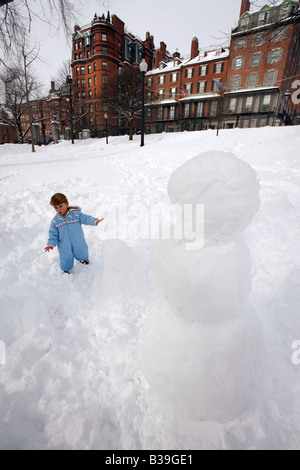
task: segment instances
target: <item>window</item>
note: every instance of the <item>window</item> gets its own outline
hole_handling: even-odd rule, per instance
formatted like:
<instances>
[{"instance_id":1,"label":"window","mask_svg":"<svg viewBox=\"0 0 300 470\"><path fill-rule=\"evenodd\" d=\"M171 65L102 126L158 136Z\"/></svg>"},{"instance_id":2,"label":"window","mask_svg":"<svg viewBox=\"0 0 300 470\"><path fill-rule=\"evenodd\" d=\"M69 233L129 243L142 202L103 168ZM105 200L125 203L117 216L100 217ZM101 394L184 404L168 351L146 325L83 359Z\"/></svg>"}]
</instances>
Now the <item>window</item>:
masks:
<instances>
[{"instance_id":1,"label":"window","mask_svg":"<svg viewBox=\"0 0 300 470\"><path fill-rule=\"evenodd\" d=\"M102 33L101 37L102 41L105 41L106 43L107 39L107 34Z\"/></svg>"},{"instance_id":2,"label":"window","mask_svg":"<svg viewBox=\"0 0 300 470\"><path fill-rule=\"evenodd\" d=\"M104 62L103 60L102 65L102 70L107 70L107 62Z\"/></svg>"},{"instance_id":3,"label":"window","mask_svg":"<svg viewBox=\"0 0 300 470\"><path fill-rule=\"evenodd\" d=\"M147 86L149 86L149 87L153 85L153 79L154 78L151 77L147 78Z\"/></svg>"},{"instance_id":4,"label":"window","mask_svg":"<svg viewBox=\"0 0 300 470\"><path fill-rule=\"evenodd\" d=\"M80 71L79 67L76 67L76 75L79 75L79 71Z\"/></svg>"},{"instance_id":5,"label":"window","mask_svg":"<svg viewBox=\"0 0 300 470\"><path fill-rule=\"evenodd\" d=\"M246 18L241 19L240 24L241 29L243 30L247 29L249 21L249 17L244 17Z\"/></svg>"},{"instance_id":6,"label":"window","mask_svg":"<svg viewBox=\"0 0 300 470\"><path fill-rule=\"evenodd\" d=\"M178 73L172 73L171 76L171 82L176 82L178 79Z\"/></svg>"},{"instance_id":7,"label":"window","mask_svg":"<svg viewBox=\"0 0 300 470\"><path fill-rule=\"evenodd\" d=\"M190 104L188 103L187 102L184 106L184 118L185 118L189 117L190 111Z\"/></svg>"},{"instance_id":8,"label":"window","mask_svg":"<svg viewBox=\"0 0 300 470\"><path fill-rule=\"evenodd\" d=\"M88 94L89 99L92 99L92 91L89 91Z\"/></svg>"},{"instance_id":9,"label":"window","mask_svg":"<svg viewBox=\"0 0 300 470\"><path fill-rule=\"evenodd\" d=\"M250 112L252 107L253 102L253 98L251 95L250 97L246 97L245 101L244 110L246 112Z\"/></svg>"},{"instance_id":10,"label":"window","mask_svg":"<svg viewBox=\"0 0 300 470\"><path fill-rule=\"evenodd\" d=\"M262 106L261 111L265 112L270 110L271 99L271 95L264 95L262 103Z\"/></svg>"},{"instance_id":11,"label":"window","mask_svg":"<svg viewBox=\"0 0 300 470\"><path fill-rule=\"evenodd\" d=\"M175 106L171 106L169 107L168 108L168 119L173 119L171 120L175 119Z\"/></svg>"},{"instance_id":12,"label":"window","mask_svg":"<svg viewBox=\"0 0 300 470\"><path fill-rule=\"evenodd\" d=\"M250 67L255 67L261 65L262 61L263 54L261 53L255 53L250 56L250 60L249 63Z\"/></svg>"},{"instance_id":13,"label":"window","mask_svg":"<svg viewBox=\"0 0 300 470\"><path fill-rule=\"evenodd\" d=\"M223 72L224 68L224 63L222 62L217 62L219 63L215 63L214 66L214 73L219 73Z\"/></svg>"},{"instance_id":14,"label":"window","mask_svg":"<svg viewBox=\"0 0 300 470\"><path fill-rule=\"evenodd\" d=\"M249 88L253 88L257 86L258 84L259 74L257 73L252 73L248 75L246 81L246 87Z\"/></svg>"},{"instance_id":15,"label":"window","mask_svg":"<svg viewBox=\"0 0 300 470\"><path fill-rule=\"evenodd\" d=\"M185 78L192 78L194 75L194 68L189 68L185 70Z\"/></svg>"},{"instance_id":16,"label":"window","mask_svg":"<svg viewBox=\"0 0 300 470\"><path fill-rule=\"evenodd\" d=\"M235 50L239 50L243 49L247 47L247 39L237 39L235 42L235 46L234 48Z\"/></svg>"},{"instance_id":17,"label":"window","mask_svg":"<svg viewBox=\"0 0 300 470\"><path fill-rule=\"evenodd\" d=\"M96 71L96 63L95 61L93 65L94 67L94 71Z\"/></svg>"},{"instance_id":18,"label":"window","mask_svg":"<svg viewBox=\"0 0 300 470\"><path fill-rule=\"evenodd\" d=\"M241 76L237 75L237 76L232 77L230 81L230 89L233 90L239 89L241 86Z\"/></svg>"},{"instance_id":19,"label":"window","mask_svg":"<svg viewBox=\"0 0 300 470\"><path fill-rule=\"evenodd\" d=\"M265 74L264 81L264 85L268 86L272 86L275 85L276 81L277 81L278 71L276 70L270 70Z\"/></svg>"},{"instance_id":20,"label":"window","mask_svg":"<svg viewBox=\"0 0 300 470\"><path fill-rule=\"evenodd\" d=\"M231 98L229 102L229 113L234 113L236 108L237 98Z\"/></svg>"},{"instance_id":21,"label":"window","mask_svg":"<svg viewBox=\"0 0 300 470\"><path fill-rule=\"evenodd\" d=\"M104 75L102 77L102 84L107 84L107 77L108 76Z\"/></svg>"},{"instance_id":22,"label":"window","mask_svg":"<svg viewBox=\"0 0 300 470\"><path fill-rule=\"evenodd\" d=\"M81 87L83 87L84 89L85 85L85 79L81 79Z\"/></svg>"},{"instance_id":23,"label":"window","mask_svg":"<svg viewBox=\"0 0 300 470\"><path fill-rule=\"evenodd\" d=\"M103 55L107 55L107 47L106 46L102 46L102 53Z\"/></svg>"},{"instance_id":24,"label":"window","mask_svg":"<svg viewBox=\"0 0 300 470\"><path fill-rule=\"evenodd\" d=\"M172 87L171 89L170 87L169 96L171 98L175 97L173 98L175 98L177 93L177 89L176 87Z\"/></svg>"},{"instance_id":25,"label":"window","mask_svg":"<svg viewBox=\"0 0 300 470\"><path fill-rule=\"evenodd\" d=\"M254 37L252 42L253 46L258 47L262 45L266 42L266 33L257 33Z\"/></svg>"},{"instance_id":26,"label":"window","mask_svg":"<svg viewBox=\"0 0 300 470\"><path fill-rule=\"evenodd\" d=\"M208 65L202 65L204 66L200 66L199 69L198 75L200 76L204 76L207 75L208 71Z\"/></svg>"},{"instance_id":27,"label":"window","mask_svg":"<svg viewBox=\"0 0 300 470\"><path fill-rule=\"evenodd\" d=\"M237 57L233 59L232 68L234 70L241 69L243 67L244 63L244 57L242 56L238 57Z\"/></svg>"},{"instance_id":28,"label":"window","mask_svg":"<svg viewBox=\"0 0 300 470\"><path fill-rule=\"evenodd\" d=\"M157 118L158 120L162 120L163 118L163 108L160 106L157 111Z\"/></svg>"},{"instance_id":29,"label":"window","mask_svg":"<svg viewBox=\"0 0 300 470\"><path fill-rule=\"evenodd\" d=\"M165 75L159 75L158 78L158 84L164 84L165 82Z\"/></svg>"},{"instance_id":30,"label":"window","mask_svg":"<svg viewBox=\"0 0 300 470\"><path fill-rule=\"evenodd\" d=\"M264 12L260 14L259 17L259 23L262 24L266 24L268 20L268 12Z\"/></svg>"},{"instance_id":31,"label":"window","mask_svg":"<svg viewBox=\"0 0 300 470\"><path fill-rule=\"evenodd\" d=\"M80 67L80 74L85 74L85 69L82 65L82 67Z\"/></svg>"},{"instance_id":32,"label":"window","mask_svg":"<svg viewBox=\"0 0 300 470\"><path fill-rule=\"evenodd\" d=\"M281 61L283 50L281 49L274 49L270 51L268 55L267 63L271 64L272 63L276 63Z\"/></svg>"},{"instance_id":33,"label":"window","mask_svg":"<svg viewBox=\"0 0 300 470\"><path fill-rule=\"evenodd\" d=\"M196 117L201 117L205 114L203 112L204 110L204 105L203 101L196 103Z\"/></svg>"},{"instance_id":34,"label":"window","mask_svg":"<svg viewBox=\"0 0 300 470\"><path fill-rule=\"evenodd\" d=\"M217 101L212 101L210 104L210 116L215 116L217 115L218 105Z\"/></svg>"},{"instance_id":35,"label":"window","mask_svg":"<svg viewBox=\"0 0 300 470\"><path fill-rule=\"evenodd\" d=\"M217 79L212 80L212 91L218 91L220 89L220 85L219 85L221 81L221 78L217 78Z\"/></svg>"},{"instance_id":36,"label":"window","mask_svg":"<svg viewBox=\"0 0 300 470\"><path fill-rule=\"evenodd\" d=\"M197 92L200 93L205 93L207 88L207 82L205 81L200 81L199 83L198 81Z\"/></svg>"},{"instance_id":37,"label":"window","mask_svg":"<svg viewBox=\"0 0 300 470\"><path fill-rule=\"evenodd\" d=\"M88 87L91 87L92 85L92 80L90 77L88 80Z\"/></svg>"},{"instance_id":38,"label":"window","mask_svg":"<svg viewBox=\"0 0 300 470\"><path fill-rule=\"evenodd\" d=\"M159 91L158 89L158 96L160 100L164 99L164 89L160 89Z\"/></svg>"},{"instance_id":39,"label":"window","mask_svg":"<svg viewBox=\"0 0 300 470\"><path fill-rule=\"evenodd\" d=\"M188 94L191 94L192 93L193 85L192 83L186 83L184 86L184 87L188 92Z\"/></svg>"}]
</instances>

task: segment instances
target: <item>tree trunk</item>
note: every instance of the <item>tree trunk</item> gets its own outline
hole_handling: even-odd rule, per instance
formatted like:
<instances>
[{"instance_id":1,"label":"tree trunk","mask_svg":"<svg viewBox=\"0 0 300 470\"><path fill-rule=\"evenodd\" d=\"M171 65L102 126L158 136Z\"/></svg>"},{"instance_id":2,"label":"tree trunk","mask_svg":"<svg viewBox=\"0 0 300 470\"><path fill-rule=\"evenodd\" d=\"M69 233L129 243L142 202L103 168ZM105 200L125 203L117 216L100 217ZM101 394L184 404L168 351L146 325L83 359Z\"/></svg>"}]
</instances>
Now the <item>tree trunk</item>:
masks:
<instances>
[{"instance_id":1,"label":"tree trunk","mask_svg":"<svg viewBox=\"0 0 300 470\"><path fill-rule=\"evenodd\" d=\"M131 119L129 122L129 140L133 140L133 122Z\"/></svg>"}]
</instances>

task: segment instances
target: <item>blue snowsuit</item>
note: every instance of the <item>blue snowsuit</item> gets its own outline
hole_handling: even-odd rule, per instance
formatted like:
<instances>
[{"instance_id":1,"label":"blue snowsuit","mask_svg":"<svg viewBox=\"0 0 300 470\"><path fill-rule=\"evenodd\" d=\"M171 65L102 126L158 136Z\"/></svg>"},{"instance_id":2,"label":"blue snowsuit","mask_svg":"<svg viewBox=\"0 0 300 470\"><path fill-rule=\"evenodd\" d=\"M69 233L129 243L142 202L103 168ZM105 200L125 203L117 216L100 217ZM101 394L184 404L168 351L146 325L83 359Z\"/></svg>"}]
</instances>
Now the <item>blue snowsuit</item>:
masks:
<instances>
[{"instance_id":1,"label":"blue snowsuit","mask_svg":"<svg viewBox=\"0 0 300 470\"><path fill-rule=\"evenodd\" d=\"M63 271L68 271L72 269L74 264L74 258L80 261L88 260L88 247L83 234L82 225L95 225L95 223L98 219L88 215L83 214L78 207L69 209L65 218L58 214L54 217L51 223L49 233L48 246L57 246L60 254L60 266Z\"/></svg>"}]
</instances>

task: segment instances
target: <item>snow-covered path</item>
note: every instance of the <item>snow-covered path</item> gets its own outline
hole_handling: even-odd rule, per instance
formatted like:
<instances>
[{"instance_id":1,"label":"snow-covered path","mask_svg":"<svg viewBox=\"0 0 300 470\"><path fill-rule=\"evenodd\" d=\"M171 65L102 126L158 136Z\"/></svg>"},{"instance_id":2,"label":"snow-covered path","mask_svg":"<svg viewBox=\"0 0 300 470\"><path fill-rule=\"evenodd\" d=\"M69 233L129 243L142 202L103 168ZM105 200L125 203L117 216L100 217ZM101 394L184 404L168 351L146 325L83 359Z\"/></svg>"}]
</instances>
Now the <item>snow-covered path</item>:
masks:
<instances>
[{"instance_id":1,"label":"snow-covered path","mask_svg":"<svg viewBox=\"0 0 300 470\"><path fill-rule=\"evenodd\" d=\"M300 366L292 363L292 342L300 338L299 324L300 288L299 248L300 192L299 127L223 131L217 139L214 131L146 136L146 147L140 148L138 137L131 143L124 137L110 138L109 145L102 140L79 141L73 146L67 142L38 149L35 154L30 154L30 146L7 145L0 147L1 281L0 339L6 347L6 365L0 365L0 449L110 449L297 448L300 444ZM161 204L171 208L166 189L170 175L181 164L202 152L211 149L230 151L248 162L257 171L262 187L262 207L246 234L253 258L253 288L250 300L262 324L267 354L267 365L262 394L254 414L223 425L183 421L161 406L148 387L140 367L140 358L143 345L143 324L152 306L160 299L148 265L152 240L138 237L120 237L128 228L129 219L122 218L124 208ZM53 211L48 202L54 192L65 192L71 204L79 205L85 213L106 219L101 227L84 227L92 261L88 267L76 264L72 276L60 274L57 251L47 254L43 252Z\"/></svg>"}]
</instances>

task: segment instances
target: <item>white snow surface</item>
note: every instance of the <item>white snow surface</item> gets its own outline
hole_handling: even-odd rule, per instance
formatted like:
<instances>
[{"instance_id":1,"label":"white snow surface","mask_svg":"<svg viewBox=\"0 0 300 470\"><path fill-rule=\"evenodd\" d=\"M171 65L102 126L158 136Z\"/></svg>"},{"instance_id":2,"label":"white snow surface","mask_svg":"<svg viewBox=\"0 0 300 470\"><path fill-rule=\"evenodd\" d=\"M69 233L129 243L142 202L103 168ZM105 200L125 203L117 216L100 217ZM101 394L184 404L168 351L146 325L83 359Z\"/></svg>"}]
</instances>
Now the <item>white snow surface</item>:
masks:
<instances>
[{"instance_id":1,"label":"white snow surface","mask_svg":"<svg viewBox=\"0 0 300 470\"><path fill-rule=\"evenodd\" d=\"M111 137L107 146L104 139L89 139L72 144L67 142L37 148L33 155L30 145L0 145L1 276L0 333L0 449L89 449L130 450L148 449L167 450L220 449L299 449L300 442L300 359L295 344L300 338L299 314L300 300L299 236L300 228L300 127L273 128L223 130L217 138L215 131L189 132L145 136L145 146L141 147L138 135L130 143L126 137ZM253 168L259 178L261 206L243 233L252 257L252 289L250 293L247 273L241 297L247 297L255 312L262 332L265 351L264 372L259 384L260 391L251 407L243 409L243 396L235 397L241 405L239 414L229 421L225 402L223 409L208 383L206 401L211 396L210 418L205 421L185 419L156 394L143 372L142 359L146 338L162 336L168 341L164 325L170 313L150 269L150 256L154 243L145 218L152 207L161 204L172 209L168 188L170 177L179 167L205 151L223 151L235 155ZM48 202L55 192L64 192L71 204L80 206L85 214L106 218L98 227L83 227L90 252L90 265L85 266L76 263L72 275L61 275L57 250L44 254L50 222L55 213ZM242 364L239 355L245 343L245 330L239 334L239 327L223 329L221 323L207 325L208 329L214 328L211 349L199 346L199 362L193 354L186 357L187 370L178 368L177 391L185 386L186 372L202 367L222 370L223 362L214 353L214 343L222 336L233 345L225 363L229 378L224 386L235 393L235 381L244 381L249 371L247 362ZM196 334L183 317L177 316L174 332L184 329L177 342L185 341L185 333ZM169 357L164 357L172 373L177 369L178 351L169 349ZM160 310L162 322L155 325L157 332L146 327L154 310ZM229 286L233 276L224 264L224 284ZM233 273L238 265L238 253L234 254ZM215 422L216 407L218 416L222 413L222 422ZM218 300L211 297L213 311ZM229 247L223 256L230 260ZM210 302L209 289L203 293ZM213 266L209 265L207 272L213 274ZM201 330L207 343L207 331ZM180 344L179 353L185 345Z\"/></svg>"}]
</instances>

